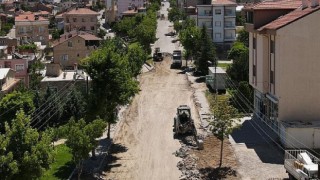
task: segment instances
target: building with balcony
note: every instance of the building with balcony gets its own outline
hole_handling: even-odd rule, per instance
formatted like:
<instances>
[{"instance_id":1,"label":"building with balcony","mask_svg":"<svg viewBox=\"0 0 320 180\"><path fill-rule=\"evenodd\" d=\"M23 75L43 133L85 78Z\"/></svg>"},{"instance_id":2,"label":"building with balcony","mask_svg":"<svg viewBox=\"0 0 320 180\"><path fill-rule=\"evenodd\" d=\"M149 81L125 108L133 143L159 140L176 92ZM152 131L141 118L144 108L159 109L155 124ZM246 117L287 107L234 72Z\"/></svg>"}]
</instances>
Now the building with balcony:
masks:
<instances>
[{"instance_id":1,"label":"building with balcony","mask_svg":"<svg viewBox=\"0 0 320 180\"><path fill-rule=\"evenodd\" d=\"M34 42L41 42L41 44L46 45L48 44L49 38L49 32L48 30L49 20L45 18L30 12L26 13L24 13L19 15L15 17L15 35L17 39L19 39L22 44Z\"/></svg>"},{"instance_id":2,"label":"building with balcony","mask_svg":"<svg viewBox=\"0 0 320 180\"><path fill-rule=\"evenodd\" d=\"M77 30L89 32L95 34L97 33L98 25L98 18L99 13L96 12L86 8L76 8L72 10L63 14L64 22L64 33L69 32L73 30Z\"/></svg>"},{"instance_id":3,"label":"building with balcony","mask_svg":"<svg viewBox=\"0 0 320 180\"><path fill-rule=\"evenodd\" d=\"M236 8L237 4L232 1L228 0L212 0L210 4L197 5L197 26L201 28L201 27L206 26L208 31L209 36L211 37L213 42L217 44L232 44L236 39L236 24L235 26L236 18Z\"/></svg>"},{"instance_id":4,"label":"building with balcony","mask_svg":"<svg viewBox=\"0 0 320 180\"><path fill-rule=\"evenodd\" d=\"M4 59L0 59L0 68L9 68L15 71L15 78L20 80L20 82L24 83L27 88L29 84L28 66L28 59L20 58L22 59L17 58L13 58L16 57L11 55Z\"/></svg>"},{"instance_id":5,"label":"building with balcony","mask_svg":"<svg viewBox=\"0 0 320 180\"><path fill-rule=\"evenodd\" d=\"M278 135L283 145L287 148L320 148L320 97L318 94L320 87L320 72L318 68L320 65L319 56L320 38L318 34L320 26L319 22L320 16L319 0L313 0L309 1L281 0L272 2L268 1L263 2L244 8L247 21L245 27L249 34L249 83L254 89L254 108L256 117L266 122Z\"/></svg>"},{"instance_id":6,"label":"building with balcony","mask_svg":"<svg viewBox=\"0 0 320 180\"><path fill-rule=\"evenodd\" d=\"M146 1L144 0L117 0L117 14L118 18L122 17L123 13L129 10L132 10L137 9L141 7L146 7L144 6Z\"/></svg>"},{"instance_id":7,"label":"building with balcony","mask_svg":"<svg viewBox=\"0 0 320 180\"><path fill-rule=\"evenodd\" d=\"M75 31L73 31L62 35L59 37L61 38L53 42L53 63L58 64L60 64L63 69L74 69L74 65L79 63L80 60L90 55L90 53L98 48L100 44L101 39L92 34L86 32L73 30Z\"/></svg>"}]
</instances>

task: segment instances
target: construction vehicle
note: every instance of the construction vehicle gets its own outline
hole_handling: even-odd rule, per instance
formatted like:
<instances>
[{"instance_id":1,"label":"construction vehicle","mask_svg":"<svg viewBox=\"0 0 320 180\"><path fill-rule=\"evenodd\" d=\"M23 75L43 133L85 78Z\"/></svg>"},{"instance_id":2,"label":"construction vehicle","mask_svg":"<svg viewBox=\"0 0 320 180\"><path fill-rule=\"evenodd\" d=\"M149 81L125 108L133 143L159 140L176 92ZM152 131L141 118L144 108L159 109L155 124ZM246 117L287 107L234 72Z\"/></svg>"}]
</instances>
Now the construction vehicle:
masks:
<instances>
[{"instance_id":1,"label":"construction vehicle","mask_svg":"<svg viewBox=\"0 0 320 180\"><path fill-rule=\"evenodd\" d=\"M177 113L175 118L174 119L174 124L173 126L174 138L176 138L178 134L179 135L191 134L194 136L194 140L196 141L199 151L203 149L203 141L197 138L197 131L192 118L191 114L191 110L189 106L187 105L180 105L177 109Z\"/></svg>"},{"instance_id":2,"label":"construction vehicle","mask_svg":"<svg viewBox=\"0 0 320 180\"><path fill-rule=\"evenodd\" d=\"M160 47L156 47L155 50L155 52L153 54L153 60L156 61L162 61L163 59L163 54L160 50Z\"/></svg>"},{"instance_id":3,"label":"construction vehicle","mask_svg":"<svg viewBox=\"0 0 320 180\"><path fill-rule=\"evenodd\" d=\"M181 68L182 64L182 54L181 50L175 50L173 51L172 62L172 66L176 67Z\"/></svg>"},{"instance_id":4,"label":"construction vehicle","mask_svg":"<svg viewBox=\"0 0 320 180\"><path fill-rule=\"evenodd\" d=\"M289 179L303 180L314 179L318 179L320 178L319 167L320 160L315 156L306 150L285 150L285 154L284 165L286 171L289 175Z\"/></svg>"},{"instance_id":5,"label":"construction vehicle","mask_svg":"<svg viewBox=\"0 0 320 180\"><path fill-rule=\"evenodd\" d=\"M195 133L195 128L193 120L191 116L191 111L189 106L185 105L180 105L177 109L177 113L175 118L174 119L174 128L173 130L175 135L181 134L192 133L192 134Z\"/></svg>"}]
</instances>

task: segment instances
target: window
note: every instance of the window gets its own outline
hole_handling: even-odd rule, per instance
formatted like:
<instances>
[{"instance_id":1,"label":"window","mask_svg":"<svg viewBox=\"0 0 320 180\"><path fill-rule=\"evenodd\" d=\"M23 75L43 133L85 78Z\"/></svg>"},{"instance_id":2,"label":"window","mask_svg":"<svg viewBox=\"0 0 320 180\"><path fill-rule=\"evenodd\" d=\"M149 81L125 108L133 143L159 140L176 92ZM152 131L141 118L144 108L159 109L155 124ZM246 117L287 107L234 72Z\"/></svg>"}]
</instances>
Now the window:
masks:
<instances>
[{"instance_id":1,"label":"window","mask_svg":"<svg viewBox=\"0 0 320 180\"><path fill-rule=\"evenodd\" d=\"M95 27L93 26L91 26L91 30L95 30Z\"/></svg>"},{"instance_id":2,"label":"window","mask_svg":"<svg viewBox=\"0 0 320 180\"><path fill-rule=\"evenodd\" d=\"M42 41L44 39L43 36L39 36L39 40Z\"/></svg>"},{"instance_id":3,"label":"window","mask_svg":"<svg viewBox=\"0 0 320 180\"><path fill-rule=\"evenodd\" d=\"M94 18L92 16L90 20L92 21L90 22L94 22Z\"/></svg>"},{"instance_id":4,"label":"window","mask_svg":"<svg viewBox=\"0 0 320 180\"><path fill-rule=\"evenodd\" d=\"M225 27L232 27L232 22L230 21L225 21Z\"/></svg>"},{"instance_id":5,"label":"window","mask_svg":"<svg viewBox=\"0 0 320 180\"><path fill-rule=\"evenodd\" d=\"M86 19L82 18L82 22L85 22L85 20Z\"/></svg>"},{"instance_id":6,"label":"window","mask_svg":"<svg viewBox=\"0 0 320 180\"><path fill-rule=\"evenodd\" d=\"M79 53L78 52L77 57L79 57Z\"/></svg>"},{"instance_id":7,"label":"window","mask_svg":"<svg viewBox=\"0 0 320 180\"><path fill-rule=\"evenodd\" d=\"M77 22L77 18L73 18L73 22Z\"/></svg>"},{"instance_id":8,"label":"window","mask_svg":"<svg viewBox=\"0 0 320 180\"><path fill-rule=\"evenodd\" d=\"M256 76L256 65L253 65L252 68L253 76Z\"/></svg>"},{"instance_id":9,"label":"window","mask_svg":"<svg viewBox=\"0 0 320 180\"><path fill-rule=\"evenodd\" d=\"M39 33L44 32L44 28L43 27L39 27L39 32L41 32Z\"/></svg>"},{"instance_id":10,"label":"window","mask_svg":"<svg viewBox=\"0 0 320 180\"><path fill-rule=\"evenodd\" d=\"M229 16L232 15L232 10L230 9L225 9L225 15L228 15L226 16L230 15Z\"/></svg>"},{"instance_id":11,"label":"window","mask_svg":"<svg viewBox=\"0 0 320 180\"><path fill-rule=\"evenodd\" d=\"M256 39L257 38L253 37L253 49L256 49Z\"/></svg>"},{"instance_id":12,"label":"window","mask_svg":"<svg viewBox=\"0 0 320 180\"><path fill-rule=\"evenodd\" d=\"M221 38L221 33L215 33L215 38Z\"/></svg>"},{"instance_id":13,"label":"window","mask_svg":"<svg viewBox=\"0 0 320 180\"><path fill-rule=\"evenodd\" d=\"M66 18L66 22L69 23L69 18Z\"/></svg>"},{"instance_id":14,"label":"window","mask_svg":"<svg viewBox=\"0 0 320 180\"><path fill-rule=\"evenodd\" d=\"M221 21L215 21L215 26L217 27L221 27Z\"/></svg>"},{"instance_id":15,"label":"window","mask_svg":"<svg viewBox=\"0 0 320 180\"><path fill-rule=\"evenodd\" d=\"M72 47L72 42L70 40L68 43L68 47Z\"/></svg>"},{"instance_id":16,"label":"window","mask_svg":"<svg viewBox=\"0 0 320 180\"><path fill-rule=\"evenodd\" d=\"M270 53L274 53L275 51L275 44L273 40L271 40L270 43Z\"/></svg>"},{"instance_id":17,"label":"window","mask_svg":"<svg viewBox=\"0 0 320 180\"><path fill-rule=\"evenodd\" d=\"M15 69L18 73L18 71L23 71L24 69L24 65L22 64L17 64L15 65Z\"/></svg>"},{"instance_id":18,"label":"window","mask_svg":"<svg viewBox=\"0 0 320 180\"><path fill-rule=\"evenodd\" d=\"M217 15L221 14L221 9L215 9L215 14Z\"/></svg>"},{"instance_id":19,"label":"window","mask_svg":"<svg viewBox=\"0 0 320 180\"><path fill-rule=\"evenodd\" d=\"M253 23L253 12L247 12L246 17L246 18L247 21L245 22L249 23Z\"/></svg>"},{"instance_id":20,"label":"window","mask_svg":"<svg viewBox=\"0 0 320 180\"><path fill-rule=\"evenodd\" d=\"M65 54L63 56L62 54L61 60L66 61L68 60L68 56L69 55Z\"/></svg>"},{"instance_id":21,"label":"window","mask_svg":"<svg viewBox=\"0 0 320 180\"><path fill-rule=\"evenodd\" d=\"M274 71L271 70L270 73L270 83L273 84L274 84Z\"/></svg>"},{"instance_id":22,"label":"window","mask_svg":"<svg viewBox=\"0 0 320 180\"><path fill-rule=\"evenodd\" d=\"M212 14L211 10L204 10L204 14L207 15L211 15Z\"/></svg>"}]
</instances>

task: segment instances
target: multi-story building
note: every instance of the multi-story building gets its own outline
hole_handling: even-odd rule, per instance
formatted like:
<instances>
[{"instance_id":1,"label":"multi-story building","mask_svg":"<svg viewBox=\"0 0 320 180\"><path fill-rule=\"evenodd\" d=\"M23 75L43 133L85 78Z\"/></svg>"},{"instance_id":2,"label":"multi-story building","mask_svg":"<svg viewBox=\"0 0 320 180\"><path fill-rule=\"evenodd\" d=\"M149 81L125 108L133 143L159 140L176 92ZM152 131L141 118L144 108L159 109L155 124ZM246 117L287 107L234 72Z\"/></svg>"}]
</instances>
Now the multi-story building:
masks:
<instances>
[{"instance_id":1,"label":"multi-story building","mask_svg":"<svg viewBox=\"0 0 320 180\"><path fill-rule=\"evenodd\" d=\"M18 85L20 80L15 78L15 71L10 68L0 68L0 96L1 96L14 90Z\"/></svg>"},{"instance_id":2,"label":"multi-story building","mask_svg":"<svg viewBox=\"0 0 320 180\"><path fill-rule=\"evenodd\" d=\"M69 32L73 30L79 30L89 32L96 34L97 33L98 25L98 18L99 13L96 12L86 8L76 8L72 10L63 14L64 20L64 30L65 32Z\"/></svg>"},{"instance_id":3,"label":"multi-story building","mask_svg":"<svg viewBox=\"0 0 320 180\"><path fill-rule=\"evenodd\" d=\"M80 31L75 31L77 30L61 35L61 38L57 40L53 43L53 57L54 57L53 61L55 64L59 64L61 65L63 69L73 69L74 65L75 64L79 64L79 61L84 58L88 56L91 52L97 49L100 44L101 39L92 34L86 32Z\"/></svg>"},{"instance_id":4,"label":"multi-story building","mask_svg":"<svg viewBox=\"0 0 320 180\"><path fill-rule=\"evenodd\" d=\"M201 28L206 25L208 33L212 39L213 42L217 44L222 44L222 45L226 44L228 45L233 43L236 39L236 27L235 23L236 15L236 5L233 1L227 0L212 0L209 4L197 5L197 26Z\"/></svg>"},{"instance_id":5,"label":"multi-story building","mask_svg":"<svg viewBox=\"0 0 320 180\"><path fill-rule=\"evenodd\" d=\"M317 35L320 27L320 9L318 0L313 0L309 1L281 0L272 2L268 1L262 2L249 7L245 7L246 17L247 21L245 27L249 34L249 83L254 89L254 107L257 117L266 121L279 136L284 146L290 148L320 148L320 118L320 96L318 95L320 87L320 72L318 68L320 65L319 57L320 37Z\"/></svg>"},{"instance_id":6,"label":"multi-story building","mask_svg":"<svg viewBox=\"0 0 320 180\"><path fill-rule=\"evenodd\" d=\"M36 42L41 42L41 44L46 45L48 44L49 38L49 32L48 30L49 20L43 17L36 15L32 13L25 13L19 15L15 17L15 32L16 38L18 38L19 39L21 43Z\"/></svg>"},{"instance_id":7,"label":"multi-story building","mask_svg":"<svg viewBox=\"0 0 320 180\"><path fill-rule=\"evenodd\" d=\"M12 38L5 36L0 36L0 57L1 59L4 55L9 54L10 54L15 51L16 47L18 46L19 42L16 38Z\"/></svg>"},{"instance_id":8,"label":"multi-story building","mask_svg":"<svg viewBox=\"0 0 320 180\"><path fill-rule=\"evenodd\" d=\"M9 56L5 59L0 59L0 68L10 68L15 71L15 78L20 80L21 82L25 84L25 85L27 88L29 83L28 66L28 60L26 59L21 59L13 58L13 56Z\"/></svg>"}]
</instances>

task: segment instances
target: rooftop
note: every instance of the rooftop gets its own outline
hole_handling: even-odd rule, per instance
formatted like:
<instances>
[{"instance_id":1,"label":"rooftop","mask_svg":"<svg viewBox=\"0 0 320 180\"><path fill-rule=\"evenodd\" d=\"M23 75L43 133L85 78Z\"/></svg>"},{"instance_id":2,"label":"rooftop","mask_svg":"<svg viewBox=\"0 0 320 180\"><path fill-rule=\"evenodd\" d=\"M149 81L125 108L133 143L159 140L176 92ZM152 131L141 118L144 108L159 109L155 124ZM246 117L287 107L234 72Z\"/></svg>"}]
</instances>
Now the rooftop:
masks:
<instances>
[{"instance_id":1,"label":"rooftop","mask_svg":"<svg viewBox=\"0 0 320 180\"><path fill-rule=\"evenodd\" d=\"M247 5L244 9L260 10L271 9L296 9L300 7L302 3L302 1L300 0L282 0L278 1L263 1L259 3Z\"/></svg>"},{"instance_id":2,"label":"rooftop","mask_svg":"<svg viewBox=\"0 0 320 180\"><path fill-rule=\"evenodd\" d=\"M43 17L39 16L38 15L38 19L36 20L36 16L35 15L37 14L31 13L23 13L25 14L21 14L15 17L15 21L30 21L28 22L34 21L49 21L49 20Z\"/></svg>"},{"instance_id":3,"label":"rooftop","mask_svg":"<svg viewBox=\"0 0 320 180\"><path fill-rule=\"evenodd\" d=\"M4 79L8 73L10 69L11 68L0 68L0 80Z\"/></svg>"},{"instance_id":4,"label":"rooftop","mask_svg":"<svg viewBox=\"0 0 320 180\"><path fill-rule=\"evenodd\" d=\"M89 15L99 15L99 13L91 10L87 8L74 8L76 9L72 9L71 11L65 13L65 14L72 15L84 14Z\"/></svg>"},{"instance_id":5,"label":"rooftop","mask_svg":"<svg viewBox=\"0 0 320 180\"><path fill-rule=\"evenodd\" d=\"M212 3L210 4L215 5L222 5L220 4L225 5L236 5L236 2L232 0L212 0Z\"/></svg>"},{"instance_id":6,"label":"rooftop","mask_svg":"<svg viewBox=\"0 0 320 180\"><path fill-rule=\"evenodd\" d=\"M71 72L71 70L69 71L65 71L61 73L58 77L54 77L46 76L40 81L43 82L51 82L56 81L54 82L61 81L73 81L74 79L79 80L85 80L85 79L88 75L87 73L82 70L77 70L77 72L76 73L73 69ZM90 76L89 79L90 81Z\"/></svg>"},{"instance_id":7,"label":"rooftop","mask_svg":"<svg viewBox=\"0 0 320 180\"><path fill-rule=\"evenodd\" d=\"M306 16L310 14L319 10L320 8L319 6L318 6L314 8L310 7L303 9L301 7L283 16L282 16L266 25L258 29L258 31L269 30L276 30L281 28L289 24Z\"/></svg>"},{"instance_id":8,"label":"rooftop","mask_svg":"<svg viewBox=\"0 0 320 180\"><path fill-rule=\"evenodd\" d=\"M58 40L54 41L52 47L56 46L66 41L71 38L78 36L86 40L102 40L102 39L97 37L94 35L87 32L74 30L72 31L71 32L62 34Z\"/></svg>"}]
</instances>

